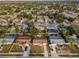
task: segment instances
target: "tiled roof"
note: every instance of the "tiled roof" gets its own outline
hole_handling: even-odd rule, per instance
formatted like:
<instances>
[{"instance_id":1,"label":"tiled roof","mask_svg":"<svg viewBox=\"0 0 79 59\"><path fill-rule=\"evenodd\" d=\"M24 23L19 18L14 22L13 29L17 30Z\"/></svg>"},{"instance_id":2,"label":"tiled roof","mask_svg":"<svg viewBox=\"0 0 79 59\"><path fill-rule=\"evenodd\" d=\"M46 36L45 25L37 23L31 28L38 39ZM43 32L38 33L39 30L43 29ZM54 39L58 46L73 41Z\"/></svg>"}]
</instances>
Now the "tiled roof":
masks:
<instances>
[{"instance_id":1,"label":"tiled roof","mask_svg":"<svg viewBox=\"0 0 79 59\"><path fill-rule=\"evenodd\" d=\"M30 43L31 41L31 37L29 36L18 36L16 40L17 41L20 43Z\"/></svg>"},{"instance_id":2,"label":"tiled roof","mask_svg":"<svg viewBox=\"0 0 79 59\"><path fill-rule=\"evenodd\" d=\"M47 43L47 39L41 38L35 38L34 40L33 38L33 43Z\"/></svg>"}]
</instances>

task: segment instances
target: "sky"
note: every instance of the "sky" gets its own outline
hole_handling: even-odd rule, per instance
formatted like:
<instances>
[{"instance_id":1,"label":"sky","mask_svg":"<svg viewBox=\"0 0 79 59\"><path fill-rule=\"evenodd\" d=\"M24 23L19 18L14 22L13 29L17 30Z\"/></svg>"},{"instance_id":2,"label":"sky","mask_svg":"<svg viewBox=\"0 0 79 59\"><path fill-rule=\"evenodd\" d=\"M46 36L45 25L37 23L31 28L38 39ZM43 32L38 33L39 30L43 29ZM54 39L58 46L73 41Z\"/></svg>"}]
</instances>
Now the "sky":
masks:
<instances>
[{"instance_id":1,"label":"sky","mask_svg":"<svg viewBox=\"0 0 79 59\"><path fill-rule=\"evenodd\" d=\"M1 1L79 1L79 0L0 0Z\"/></svg>"}]
</instances>

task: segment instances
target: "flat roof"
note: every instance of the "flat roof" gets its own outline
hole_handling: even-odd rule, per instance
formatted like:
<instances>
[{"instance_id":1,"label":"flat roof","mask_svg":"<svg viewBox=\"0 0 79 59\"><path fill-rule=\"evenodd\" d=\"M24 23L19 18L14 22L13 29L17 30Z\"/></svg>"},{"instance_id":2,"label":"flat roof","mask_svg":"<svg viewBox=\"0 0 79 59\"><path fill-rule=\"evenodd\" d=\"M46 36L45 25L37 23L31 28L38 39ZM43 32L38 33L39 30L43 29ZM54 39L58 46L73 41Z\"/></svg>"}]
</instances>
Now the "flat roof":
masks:
<instances>
[{"instance_id":1,"label":"flat roof","mask_svg":"<svg viewBox=\"0 0 79 59\"><path fill-rule=\"evenodd\" d=\"M60 44L61 43L65 43L65 40L60 36L51 36L50 38L49 36L50 43Z\"/></svg>"}]
</instances>

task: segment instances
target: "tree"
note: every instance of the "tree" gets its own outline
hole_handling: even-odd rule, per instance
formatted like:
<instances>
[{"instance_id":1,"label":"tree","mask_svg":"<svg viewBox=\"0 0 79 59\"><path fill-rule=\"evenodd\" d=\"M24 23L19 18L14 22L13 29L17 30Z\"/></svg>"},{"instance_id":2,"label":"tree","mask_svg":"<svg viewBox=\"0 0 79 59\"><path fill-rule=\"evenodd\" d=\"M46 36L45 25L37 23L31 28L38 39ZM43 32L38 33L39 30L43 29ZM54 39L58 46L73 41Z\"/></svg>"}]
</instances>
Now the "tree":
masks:
<instances>
[{"instance_id":1,"label":"tree","mask_svg":"<svg viewBox=\"0 0 79 59\"><path fill-rule=\"evenodd\" d=\"M18 26L15 26L16 35L18 33L19 31L19 30Z\"/></svg>"},{"instance_id":2,"label":"tree","mask_svg":"<svg viewBox=\"0 0 79 59\"><path fill-rule=\"evenodd\" d=\"M48 16L50 19L54 19L54 16L52 14L48 14Z\"/></svg>"},{"instance_id":3,"label":"tree","mask_svg":"<svg viewBox=\"0 0 79 59\"><path fill-rule=\"evenodd\" d=\"M70 17L69 16L68 20L71 24L75 19Z\"/></svg>"},{"instance_id":4,"label":"tree","mask_svg":"<svg viewBox=\"0 0 79 59\"><path fill-rule=\"evenodd\" d=\"M58 14L57 17L58 18L57 21L58 23L62 23L64 21L63 17L65 16L62 14Z\"/></svg>"},{"instance_id":5,"label":"tree","mask_svg":"<svg viewBox=\"0 0 79 59\"><path fill-rule=\"evenodd\" d=\"M39 30L34 27L32 27L29 32L31 33L31 36L35 37L39 32Z\"/></svg>"},{"instance_id":6,"label":"tree","mask_svg":"<svg viewBox=\"0 0 79 59\"><path fill-rule=\"evenodd\" d=\"M75 43L75 39L73 38L71 38L73 37L69 35L67 36L66 37L67 41L70 43Z\"/></svg>"},{"instance_id":7,"label":"tree","mask_svg":"<svg viewBox=\"0 0 79 59\"><path fill-rule=\"evenodd\" d=\"M4 34L6 32L4 30L0 30L0 36Z\"/></svg>"},{"instance_id":8,"label":"tree","mask_svg":"<svg viewBox=\"0 0 79 59\"><path fill-rule=\"evenodd\" d=\"M25 12L21 12L23 13L17 15L18 18L26 18L30 20L33 18L31 14L26 14Z\"/></svg>"},{"instance_id":9,"label":"tree","mask_svg":"<svg viewBox=\"0 0 79 59\"><path fill-rule=\"evenodd\" d=\"M0 15L7 15L7 12L0 12Z\"/></svg>"},{"instance_id":10,"label":"tree","mask_svg":"<svg viewBox=\"0 0 79 59\"><path fill-rule=\"evenodd\" d=\"M64 36L65 36L69 35L70 31L64 28L62 28L62 31L61 31Z\"/></svg>"}]
</instances>

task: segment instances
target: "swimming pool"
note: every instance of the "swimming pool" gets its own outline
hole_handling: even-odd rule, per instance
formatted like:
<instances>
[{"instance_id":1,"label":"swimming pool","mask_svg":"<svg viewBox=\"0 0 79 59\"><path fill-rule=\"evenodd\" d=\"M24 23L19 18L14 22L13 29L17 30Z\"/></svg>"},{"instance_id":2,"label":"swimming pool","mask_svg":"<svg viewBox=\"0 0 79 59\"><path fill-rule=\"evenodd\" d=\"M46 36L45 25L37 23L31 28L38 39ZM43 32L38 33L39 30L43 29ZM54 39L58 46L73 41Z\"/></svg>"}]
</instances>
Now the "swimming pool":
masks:
<instances>
[{"instance_id":1,"label":"swimming pool","mask_svg":"<svg viewBox=\"0 0 79 59\"><path fill-rule=\"evenodd\" d=\"M5 38L4 39L7 41L13 41L14 40L14 36L8 35L3 37Z\"/></svg>"}]
</instances>

